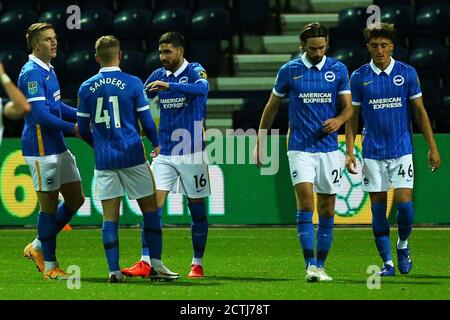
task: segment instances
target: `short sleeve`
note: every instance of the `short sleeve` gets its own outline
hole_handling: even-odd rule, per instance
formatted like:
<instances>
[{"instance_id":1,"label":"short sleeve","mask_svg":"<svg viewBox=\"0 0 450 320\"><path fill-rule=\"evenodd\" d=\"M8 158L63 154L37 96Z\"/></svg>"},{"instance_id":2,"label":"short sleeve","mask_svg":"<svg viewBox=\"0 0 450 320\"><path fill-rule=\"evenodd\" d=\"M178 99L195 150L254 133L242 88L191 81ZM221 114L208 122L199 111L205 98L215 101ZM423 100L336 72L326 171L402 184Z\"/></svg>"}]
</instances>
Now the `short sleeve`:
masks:
<instances>
[{"instance_id":1,"label":"short sleeve","mask_svg":"<svg viewBox=\"0 0 450 320\"><path fill-rule=\"evenodd\" d=\"M198 83L196 82L202 81L206 82L208 85L207 75L206 70L200 65L198 65L193 68L193 72L191 72L193 83Z\"/></svg>"},{"instance_id":2,"label":"short sleeve","mask_svg":"<svg viewBox=\"0 0 450 320\"><path fill-rule=\"evenodd\" d=\"M134 94L136 111L139 112L144 111L149 109L149 104L146 97L146 93L144 87L141 80L137 78L134 85L134 90L135 94Z\"/></svg>"},{"instance_id":3,"label":"short sleeve","mask_svg":"<svg viewBox=\"0 0 450 320\"><path fill-rule=\"evenodd\" d=\"M350 82L348 73L347 68L344 64L341 64L340 67L339 71L338 86L338 94L340 95L347 94L351 94L350 86Z\"/></svg>"},{"instance_id":4,"label":"short sleeve","mask_svg":"<svg viewBox=\"0 0 450 320\"><path fill-rule=\"evenodd\" d=\"M286 65L282 67L281 67L277 74L274 84L272 92L277 96L279 97L283 97L288 93L290 89L289 78L289 71Z\"/></svg>"},{"instance_id":5,"label":"short sleeve","mask_svg":"<svg viewBox=\"0 0 450 320\"><path fill-rule=\"evenodd\" d=\"M84 85L80 86L78 93L77 102L77 116L86 118L90 118L90 112L88 106L88 105L85 100L84 93L84 89L83 91Z\"/></svg>"},{"instance_id":6,"label":"short sleeve","mask_svg":"<svg viewBox=\"0 0 450 320\"><path fill-rule=\"evenodd\" d=\"M359 73L356 71L354 71L351 76L350 79L350 86L352 98L352 105L360 106L362 103L361 86L360 88Z\"/></svg>"},{"instance_id":7,"label":"short sleeve","mask_svg":"<svg viewBox=\"0 0 450 320\"><path fill-rule=\"evenodd\" d=\"M43 83L43 76L41 70L35 69L28 71L23 80L25 80L21 84L21 90L26 96L28 102L42 101L46 101L45 89Z\"/></svg>"},{"instance_id":8,"label":"short sleeve","mask_svg":"<svg viewBox=\"0 0 450 320\"><path fill-rule=\"evenodd\" d=\"M422 96L418 74L414 68L411 68L408 72L408 97L410 100L415 99Z\"/></svg>"}]
</instances>

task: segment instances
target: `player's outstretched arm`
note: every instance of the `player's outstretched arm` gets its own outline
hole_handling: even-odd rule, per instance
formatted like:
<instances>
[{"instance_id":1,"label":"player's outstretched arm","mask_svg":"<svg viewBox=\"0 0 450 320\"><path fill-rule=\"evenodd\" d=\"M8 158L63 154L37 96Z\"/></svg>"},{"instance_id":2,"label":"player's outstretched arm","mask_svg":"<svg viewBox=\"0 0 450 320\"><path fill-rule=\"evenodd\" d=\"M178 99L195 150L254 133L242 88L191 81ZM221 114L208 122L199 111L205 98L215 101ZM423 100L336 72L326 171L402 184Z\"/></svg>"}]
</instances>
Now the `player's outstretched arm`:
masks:
<instances>
[{"instance_id":1,"label":"player's outstretched arm","mask_svg":"<svg viewBox=\"0 0 450 320\"><path fill-rule=\"evenodd\" d=\"M77 122L77 109L70 106L66 104L61 101L59 101L59 105L61 110L61 114L63 119L70 122Z\"/></svg>"},{"instance_id":2,"label":"player's outstretched arm","mask_svg":"<svg viewBox=\"0 0 450 320\"><path fill-rule=\"evenodd\" d=\"M6 104L4 109L4 113L7 118L14 119L19 119L23 116L30 111L30 104L26 100L26 98L20 91L12 82L11 80L5 72L2 64L0 62L0 80L6 92L11 100L10 102Z\"/></svg>"},{"instance_id":3,"label":"player's outstretched arm","mask_svg":"<svg viewBox=\"0 0 450 320\"><path fill-rule=\"evenodd\" d=\"M345 164L348 171L353 174L357 174L356 168L357 164L356 163L356 159L354 153L354 144L359 124L360 107L353 105L352 108L353 110L351 118L346 122L345 127L346 152L346 160Z\"/></svg>"},{"instance_id":4,"label":"player's outstretched arm","mask_svg":"<svg viewBox=\"0 0 450 320\"><path fill-rule=\"evenodd\" d=\"M258 133L257 141L254 150L254 159L257 166L262 166L262 160L263 149L262 149L265 145L267 134L267 130L270 129L277 114L280 106L281 98L277 96L272 92L266 105L263 112L260 123Z\"/></svg>"},{"instance_id":5,"label":"player's outstretched arm","mask_svg":"<svg viewBox=\"0 0 450 320\"><path fill-rule=\"evenodd\" d=\"M186 95L197 96L205 95L207 94L209 89L208 82L205 80L201 80L196 83L191 84L185 83L174 83L170 84L170 89L174 92L181 93Z\"/></svg>"},{"instance_id":6,"label":"player's outstretched arm","mask_svg":"<svg viewBox=\"0 0 450 320\"><path fill-rule=\"evenodd\" d=\"M31 109L30 114L35 122L43 127L52 129L61 130L65 133L72 134L76 134L76 129L74 123L67 122L57 117L50 113L46 110L44 101L40 100L41 101L35 101L31 103Z\"/></svg>"},{"instance_id":7,"label":"player's outstretched arm","mask_svg":"<svg viewBox=\"0 0 450 320\"><path fill-rule=\"evenodd\" d=\"M191 84L170 83L157 80L149 83L145 88L150 92L158 92L168 90L175 92L193 96L203 95L207 94L209 89L207 81L198 81L197 83Z\"/></svg>"},{"instance_id":8,"label":"player's outstretched arm","mask_svg":"<svg viewBox=\"0 0 450 320\"><path fill-rule=\"evenodd\" d=\"M432 129L430 121L426 110L424 106L422 97L417 97L417 98L410 100L413 109L414 115L415 120L417 124L422 132L429 148L428 157L428 164L432 172L436 170L440 167L441 163L440 155L434 138Z\"/></svg>"}]
</instances>

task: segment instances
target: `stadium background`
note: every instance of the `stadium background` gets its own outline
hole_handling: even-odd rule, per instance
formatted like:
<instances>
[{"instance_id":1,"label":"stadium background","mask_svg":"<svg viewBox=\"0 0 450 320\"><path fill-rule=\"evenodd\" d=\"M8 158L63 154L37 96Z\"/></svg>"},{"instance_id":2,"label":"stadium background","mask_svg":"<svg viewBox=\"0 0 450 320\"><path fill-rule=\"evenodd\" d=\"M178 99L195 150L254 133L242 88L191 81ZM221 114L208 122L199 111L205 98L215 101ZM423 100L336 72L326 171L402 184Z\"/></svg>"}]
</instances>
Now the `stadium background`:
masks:
<instances>
[{"instance_id":1,"label":"stadium background","mask_svg":"<svg viewBox=\"0 0 450 320\"><path fill-rule=\"evenodd\" d=\"M57 1L41 1L1 0L0 5L0 58L12 79L16 80L21 67L28 60L24 33L30 24L37 21L49 21L55 26L58 36L58 57L52 62L60 81L62 97L68 104L75 105L77 91L81 82L99 71L94 59L94 42L99 35L114 34L121 40L123 55L122 70L137 75L144 81L158 65L157 39L163 33L172 29L186 35L188 46L186 54L187 61L199 61L207 70L211 88L207 108L207 128L256 129L265 103L268 98L278 67L298 55L298 34L301 26L312 21L318 21L330 28L330 48L328 54L346 63L350 73L369 59L361 34L369 15L365 11L373 1L227 0ZM426 145L421 135L414 136L416 177L414 200L417 224L450 224L450 205L445 199L450 190L450 171L445 165L450 149L450 95L449 31L450 6L448 0L394 0L390 1L374 1L381 9L381 21L395 23L399 33L394 58L410 63L418 70L425 102L444 162L443 168L431 176L426 165ZM208 201L208 210L211 224L243 224L295 224L295 202L289 176L283 135L280 143L280 173L274 176L261 176L257 168L248 162L240 165L213 165L211 171L213 194ZM20 154L20 135L23 123L19 121L6 121L5 136L0 155L0 226L34 225L38 208L37 200L31 186L31 178ZM77 158L86 195L89 199L72 221L72 225L101 225L100 205L92 199L91 191L94 154L84 143L73 138L68 143ZM359 188L360 180L345 173L344 191L338 196L336 224L367 224L371 222L367 196ZM189 224L190 220L186 204L179 195L171 195L164 211L164 224ZM122 223L134 225L141 221L136 204L124 201ZM71 14L65 11L73 3L81 8L81 30L67 30L66 23ZM283 101L274 125L284 135L288 131L287 101ZM390 198L390 221L394 224L395 210ZM152 112L157 120L159 115L156 105L152 105ZM6 96L1 88L0 96ZM431 202L434 210L428 209Z\"/></svg>"}]
</instances>

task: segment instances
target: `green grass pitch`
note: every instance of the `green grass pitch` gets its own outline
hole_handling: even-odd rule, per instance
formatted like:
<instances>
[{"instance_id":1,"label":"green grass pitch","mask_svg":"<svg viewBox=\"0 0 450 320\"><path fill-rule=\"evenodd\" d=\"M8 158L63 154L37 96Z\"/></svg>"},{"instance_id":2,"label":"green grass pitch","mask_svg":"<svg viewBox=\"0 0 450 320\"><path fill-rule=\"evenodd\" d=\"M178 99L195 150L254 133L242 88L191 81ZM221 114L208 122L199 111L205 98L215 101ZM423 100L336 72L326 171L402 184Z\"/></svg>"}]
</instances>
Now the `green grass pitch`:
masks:
<instances>
[{"instance_id":1,"label":"green grass pitch","mask_svg":"<svg viewBox=\"0 0 450 320\"><path fill-rule=\"evenodd\" d=\"M226 300L248 300L361 299L450 299L450 271L449 256L450 230L443 228L414 228L410 242L412 250L413 266L411 274L381 279L380 289L368 289L367 280L370 275L366 271L369 265L381 265L370 228L336 228L333 245L327 261L327 272L335 279L330 283L306 283L304 264L295 228L210 228L206 253L204 258L206 278L193 280L186 278L191 260L191 249L190 230L186 228L165 228L164 232L163 259L168 267L182 276L177 282L153 282L139 278L129 279L123 284L106 284L108 272L99 229L77 229L59 234L57 255L62 267L66 268L70 265L79 265L81 272L81 289L68 289L65 282L44 280L32 262L22 257L23 248L35 235L35 230L0 230L0 253L2 269L0 273L0 299L110 299L207 300L211 299ZM124 228L119 231L120 241L121 267L129 266L140 257L140 229ZM393 249L397 234L392 228L391 236ZM392 256L396 262L395 249Z\"/></svg>"}]
</instances>

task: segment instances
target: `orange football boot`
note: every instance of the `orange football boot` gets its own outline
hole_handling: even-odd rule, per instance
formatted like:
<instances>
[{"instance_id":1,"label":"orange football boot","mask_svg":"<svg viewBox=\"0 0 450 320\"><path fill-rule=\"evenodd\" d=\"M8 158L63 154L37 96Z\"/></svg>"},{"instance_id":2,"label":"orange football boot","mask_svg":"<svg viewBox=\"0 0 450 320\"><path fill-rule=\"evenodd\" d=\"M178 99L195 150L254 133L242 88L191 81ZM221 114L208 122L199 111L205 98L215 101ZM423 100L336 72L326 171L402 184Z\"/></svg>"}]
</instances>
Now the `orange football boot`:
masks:
<instances>
[{"instance_id":1,"label":"orange football boot","mask_svg":"<svg viewBox=\"0 0 450 320\"><path fill-rule=\"evenodd\" d=\"M63 280L68 280L70 276L71 275L67 273L58 267L54 267L48 271L44 272L44 279Z\"/></svg>"},{"instance_id":2,"label":"orange football boot","mask_svg":"<svg viewBox=\"0 0 450 320\"><path fill-rule=\"evenodd\" d=\"M32 242L25 247L23 252L23 256L31 260L35 263L37 268L39 272L43 272L45 268L44 267L44 259L42 251L35 250L32 245Z\"/></svg>"},{"instance_id":3,"label":"orange football boot","mask_svg":"<svg viewBox=\"0 0 450 320\"><path fill-rule=\"evenodd\" d=\"M196 264L192 264L191 266L191 270L188 275L187 277L190 278L200 278L204 277L204 273L203 268L201 265Z\"/></svg>"},{"instance_id":4,"label":"orange football boot","mask_svg":"<svg viewBox=\"0 0 450 320\"><path fill-rule=\"evenodd\" d=\"M139 276L143 278L148 278L150 275L151 271L151 267L147 262L143 261L140 261L135 263L132 267L128 268L124 268L121 270L122 274L126 275L128 277L137 277Z\"/></svg>"}]
</instances>

